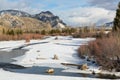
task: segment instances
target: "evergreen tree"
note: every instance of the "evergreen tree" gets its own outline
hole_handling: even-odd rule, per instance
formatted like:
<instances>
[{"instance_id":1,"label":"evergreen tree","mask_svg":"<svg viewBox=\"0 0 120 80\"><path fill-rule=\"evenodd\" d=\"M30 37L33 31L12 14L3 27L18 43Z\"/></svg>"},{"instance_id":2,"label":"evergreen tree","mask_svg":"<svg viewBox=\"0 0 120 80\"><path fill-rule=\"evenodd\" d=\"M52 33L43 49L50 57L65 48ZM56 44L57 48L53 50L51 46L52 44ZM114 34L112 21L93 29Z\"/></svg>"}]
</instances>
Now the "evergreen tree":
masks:
<instances>
[{"instance_id":1,"label":"evergreen tree","mask_svg":"<svg viewBox=\"0 0 120 80\"><path fill-rule=\"evenodd\" d=\"M5 34L5 29L3 27L2 33Z\"/></svg>"},{"instance_id":2,"label":"evergreen tree","mask_svg":"<svg viewBox=\"0 0 120 80\"><path fill-rule=\"evenodd\" d=\"M116 11L116 16L114 20L114 24L113 31L120 31L120 3L119 1L118 8Z\"/></svg>"},{"instance_id":3,"label":"evergreen tree","mask_svg":"<svg viewBox=\"0 0 120 80\"><path fill-rule=\"evenodd\" d=\"M46 31L44 30L42 30L41 33L42 35L46 35Z\"/></svg>"},{"instance_id":4,"label":"evergreen tree","mask_svg":"<svg viewBox=\"0 0 120 80\"><path fill-rule=\"evenodd\" d=\"M15 35L15 33L13 29L8 29L6 33L8 35Z\"/></svg>"},{"instance_id":5,"label":"evergreen tree","mask_svg":"<svg viewBox=\"0 0 120 80\"><path fill-rule=\"evenodd\" d=\"M15 32L15 34L19 35L24 33L23 32L21 29L16 29Z\"/></svg>"},{"instance_id":6,"label":"evergreen tree","mask_svg":"<svg viewBox=\"0 0 120 80\"><path fill-rule=\"evenodd\" d=\"M10 35L15 35L15 33L13 29L11 30L10 31Z\"/></svg>"}]
</instances>

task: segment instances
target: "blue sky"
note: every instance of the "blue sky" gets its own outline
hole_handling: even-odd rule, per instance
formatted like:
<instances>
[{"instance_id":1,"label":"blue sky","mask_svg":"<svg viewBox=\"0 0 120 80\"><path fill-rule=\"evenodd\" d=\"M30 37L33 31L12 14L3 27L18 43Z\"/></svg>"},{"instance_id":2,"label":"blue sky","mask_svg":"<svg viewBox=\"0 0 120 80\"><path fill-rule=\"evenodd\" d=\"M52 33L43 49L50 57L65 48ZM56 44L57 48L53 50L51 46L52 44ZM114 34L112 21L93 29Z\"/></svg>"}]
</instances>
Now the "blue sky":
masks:
<instances>
[{"instance_id":1,"label":"blue sky","mask_svg":"<svg viewBox=\"0 0 120 80\"><path fill-rule=\"evenodd\" d=\"M61 9L67 9L71 8L78 7L82 6L86 4L85 0L38 0L40 1L36 0L33 0L35 5L34 6L37 4L38 6L36 6L37 9L40 4L41 6L41 4L45 6L41 7L44 9L52 9L56 8Z\"/></svg>"},{"instance_id":2,"label":"blue sky","mask_svg":"<svg viewBox=\"0 0 120 80\"><path fill-rule=\"evenodd\" d=\"M114 11L117 9L117 5L119 1L120 0L0 0L0 10L3 10L12 9L25 11L31 14L41 13L39 12L44 11L50 10L48 11L54 12L52 13L60 17L63 21L69 25L79 26L81 25L98 24L103 24L107 22L113 21L116 12Z\"/></svg>"}]
</instances>

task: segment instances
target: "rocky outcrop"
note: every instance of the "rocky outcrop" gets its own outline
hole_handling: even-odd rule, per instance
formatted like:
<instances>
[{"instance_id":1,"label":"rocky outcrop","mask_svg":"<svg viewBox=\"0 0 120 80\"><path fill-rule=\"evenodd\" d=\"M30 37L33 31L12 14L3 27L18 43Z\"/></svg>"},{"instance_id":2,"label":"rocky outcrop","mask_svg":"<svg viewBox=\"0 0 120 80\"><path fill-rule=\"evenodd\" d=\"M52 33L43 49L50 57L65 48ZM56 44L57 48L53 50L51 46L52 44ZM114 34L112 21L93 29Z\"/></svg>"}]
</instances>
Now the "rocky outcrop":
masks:
<instances>
[{"instance_id":1,"label":"rocky outcrop","mask_svg":"<svg viewBox=\"0 0 120 80\"><path fill-rule=\"evenodd\" d=\"M45 71L48 73L54 73L54 69L49 69Z\"/></svg>"},{"instance_id":2,"label":"rocky outcrop","mask_svg":"<svg viewBox=\"0 0 120 80\"><path fill-rule=\"evenodd\" d=\"M10 27L20 27L24 25L24 23L21 19L16 16L13 16L9 14L4 14L0 16L0 24L1 26Z\"/></svg>"},{"instance_id":3,"label":"rocky outcrop","mask_svg":"<svg viewBox=\"0 0 120 80\"><path fill-rule=\"evenodd\" d=\"M58 60L58 56L55 54L53 58L54 60Z\"/></svg>"},{"instance_id":4,"label":"rocky outcrop","mask_svg":"<svg viewBox=\"0 0 120 80\"><path fill-rule=\"evenodd\" d=\"M47 12L42 12L38 14L37 14L33 17L44 22L49 22L50 23L52 27L57 27L64 28L66 24L60 19L59 18L59 17L54 15L49 11L45 11Z\"/></svg>"},{"instance_id":5,"label":"rocky outcrop","mask_svg":"<svg viewBox=\"0 0 120 80\"><path fill-rule=\"evenodd\" d=\"M87 64L83 64L77 67L79 68L77 69L86 70L88 69L88 65Z\"/></svg>"}]
</instances>

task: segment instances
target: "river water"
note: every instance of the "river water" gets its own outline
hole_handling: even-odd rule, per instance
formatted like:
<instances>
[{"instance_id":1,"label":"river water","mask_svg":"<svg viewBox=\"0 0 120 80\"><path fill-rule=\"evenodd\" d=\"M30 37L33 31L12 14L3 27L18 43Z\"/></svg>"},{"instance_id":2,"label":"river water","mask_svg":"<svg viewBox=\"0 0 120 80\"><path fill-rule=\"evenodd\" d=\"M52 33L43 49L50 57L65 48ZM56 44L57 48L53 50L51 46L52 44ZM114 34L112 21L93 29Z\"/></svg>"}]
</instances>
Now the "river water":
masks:
<instances>
[{"instance_id":1,"label":"river water","mask_svg":"<svg viewBox=\"0 0 120 80\"><path fill-rule=\"evenodd\" d=\"M16 61L14 60L13 59L13 58L21 56L25 54L28 50L22 49L13 49L15 50L7 51L1 51L0 49L0 67L2 65L3 67L1 68L4 68L4 66L1 64L5 63L9 63L4 65L6 66L5 67L8 66L6 67L10 69L6 69L9 71L19 73L34 74L48 75L49 74L45 73L45 70L49 68L47 67L39 67L41 66L37 67L38 66L29 68L21 69L16 69L15 67L21 68L21 66L15 65L8 64L10 63ZM96 75L98 76L91 74L81 74L83 73L80 74L76 73L62 72L62 69L55 69L55 73L51 75L63 76L67 76L82 77L91 77L92 80L92 78L96 78L111 79L120 79L120 78L114 76L108 75ZM12 70L11 67L10 66L12 66Z\"/></svg>"},{"instance_id":2,"label":"river water","mask_svg":"<svg viewBox=\"0 0 120 80\"><path fill-rule=\"evenodd\" d=\"M15 49L17 50L12 50L8 52L9 51L0 51L0 63L10 63L14 61L12 58L13 58L24 55L26 51L27 51L29 50L21 49Z\"/></svg>"}]
</instances>

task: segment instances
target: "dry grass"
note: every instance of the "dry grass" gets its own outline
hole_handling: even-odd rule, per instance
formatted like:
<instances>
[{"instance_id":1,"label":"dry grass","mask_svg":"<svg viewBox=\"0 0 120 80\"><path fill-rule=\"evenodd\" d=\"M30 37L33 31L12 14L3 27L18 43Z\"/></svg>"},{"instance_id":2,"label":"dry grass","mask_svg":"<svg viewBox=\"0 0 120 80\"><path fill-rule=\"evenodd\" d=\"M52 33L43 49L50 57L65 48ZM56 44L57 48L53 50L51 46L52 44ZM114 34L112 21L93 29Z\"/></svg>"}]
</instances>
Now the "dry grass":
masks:
<instances>
[{"instance_id":1,"label":"dry grass","mask_svg":"<svg viewBox=\"0 0 120 80\"><path fill-rule=\"evenodd\" d=\"M1 34L0 37L0 41L4 41L15 40L23 40L30 39L28 40L33 39L40 39L44 36L43 35L37 34L28 34L16 35L9 35Z\"/></svg>"}]
</instances>

